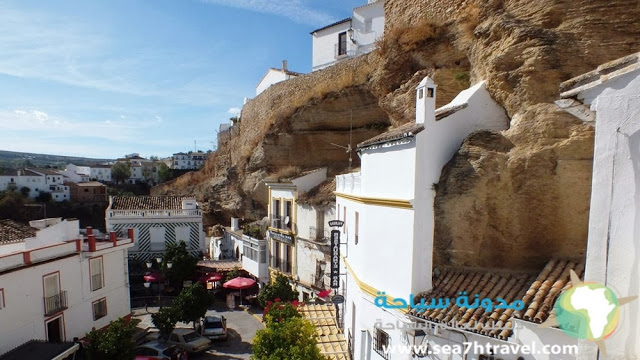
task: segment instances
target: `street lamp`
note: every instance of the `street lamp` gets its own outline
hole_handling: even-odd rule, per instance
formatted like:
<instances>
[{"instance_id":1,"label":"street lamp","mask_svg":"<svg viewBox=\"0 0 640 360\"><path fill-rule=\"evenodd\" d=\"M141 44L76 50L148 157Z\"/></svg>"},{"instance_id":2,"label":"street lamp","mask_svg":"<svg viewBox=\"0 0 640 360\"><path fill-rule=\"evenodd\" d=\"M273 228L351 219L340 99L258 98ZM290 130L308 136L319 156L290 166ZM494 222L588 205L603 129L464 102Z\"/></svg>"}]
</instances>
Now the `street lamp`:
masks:
<instances>
[{"instance_id":1,"label":"street lamp","mask_svg":"<svg viewBox=\"0 0 640 360\"><path fill-rule=\"evenodd\" d=\"M427 348L421 348L426 336L425 332L421 329L408 329L406 332L407 336L412 339L413 343L412 352L413 357L423 358L427 356L428 352Z\"/></svg>"},{"instance_id":2,"label":"street lamp","mask_svg":"<svg viewBox=\"0 0 640 360\"><path fill-rule=\"evenodd\" d=\"M159 284L158 289L158 297L159 307L162 308L162 300L161 298L162 290ZM153 263L152 261L147 261L146 263L146 267L150 270L152 269ZM151 283L150 281L144 283L145 288L147 288L149 292L150 291ZM168 269L171 269L173 265L171 261L170 261L166 264ZM159 265L162 261L162 258L157 256L156 261Z\"/></svg>"}]
</instances>

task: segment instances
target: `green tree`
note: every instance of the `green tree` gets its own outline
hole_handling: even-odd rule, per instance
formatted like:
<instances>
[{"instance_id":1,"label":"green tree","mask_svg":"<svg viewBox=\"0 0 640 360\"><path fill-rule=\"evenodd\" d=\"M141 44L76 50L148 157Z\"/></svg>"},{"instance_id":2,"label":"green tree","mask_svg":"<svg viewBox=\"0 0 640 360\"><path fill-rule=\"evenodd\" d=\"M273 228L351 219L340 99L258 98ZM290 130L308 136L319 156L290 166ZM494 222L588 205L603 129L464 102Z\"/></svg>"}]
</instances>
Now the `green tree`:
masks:
<instances>
[{"instance_id":1,"label":"green tree","mask_svg":"<svg viewBox=\"0 0 640 360\"><path fill-rule=\"evenodd\" d=\"M24 186L20 188L20 190L21 194L25 197L29 197L28 196L31 190L29 187L25 186Z\"/></svg>"},{"instance_id":2,"label":"green tree","mask_svg":"<svg viewBox=\"0 0 640 360\"><path fill-rule=\"evenodd\" d=\"M171 179L172 175L172 171L165 163L161 163L158 168L158 174L160 182L165 182Z\"/></svg>"},{"instance_id":3,"label":"green tree","mask_svg":"<svg viewBox=\"0 0 640 360\"><path fill-rule=\"evenodd\" d=\"M152 314L152 322L159 331L161 337L166 339L174 329L176 324L179 319L179 312L176 307L164 307L160 309L157 313Z\"/></svg>"},{"instance_id":4,"label":"green tree","mask_svg":"<svg viewBox=\"0 0 640 360\"><path fill-rule=\"evenodd\" d=\"M119 162L112 166L112 177L115 181L116 183L120 183L125 181L130 178L131 174L130 164L122 162Z\"/></svg>"},{"instance_id":5,"label":"green tree","mask_svg":"<svg viewBox=\"0 0 640 360\"><path fill-rule=\"evenodd\" d=\"M38 196L36 198L37 201L41 203L47 203L51 202L52 198L53 198L50 192L40 191Z\"/></svg>"},{"instance_id":6,"label":"green tree","mask_svg":"<svg viewBox=\"0 0 640 360\"><path fill-rule=\"evenodd\" d=\"M194 329L198 320L205 316L207 309L212 302L212 298L205 288L199 283L195 283L195 284L182 290L174 302L174 306L178 314L179 320L185 322L193 322Z\"/></svg>"},{"instance_id":7,"label":"green tree","mask_svg":"<svg viewBox=\"0 0 640 360\"><path fill-rule=\"evenodd\" d=\"M234 267L234 268L226 273L225 278L225 282L240 276L240 268L238 267Z\"/></svg>"},{"instance_id":8,"label":"green tree","mask_svg":"<svg viewBox=\"0 0 640 360\"><path fill-rule=\"evenodd\" d=\"M138 319L127 321L123 317L111 322L105 330L93 330L86 335L90 345L86 348L89 360L133 360L135 357L135 351L136 343L134 337L136 330L136 326L139 321Z\"/></svg>"},{"instance_id":9,"label":"green tree","mask_svg":"<svg viewBox=\"0 0 640 360\"><path fill-rule=\"evenodd\" d=\"M282 301L292 301L298 299L299 295L298 291L294 290L289 283L289 279L285 276L281 274L278 274L275 280L271 283L264 286L262 290L258 295L258 301L262 307L266 307L267 303L276 299L280 299Z\"/></svg>"},{"instance_id":10,"label":"green tree","mask_svg":"<svg viewBox=\"0 0 640 360\"><path fill-rule=\"evenodd\" d=\"M187 251L187 247L185 242L181 240L176 244L171 244L167 245L162 264L162 270L165 276L171 283L181 288L183 281L188 280L193 278L195 274L198 258L192 255ZM170 261L173 266L169 269L167 265Z\"/></svg>"},{"instance_id":11,"label":"green tree","mask_svg":"<svg viewBox=\"0 0 640 360\"><path fill-rule=\"evenodd\" d=\"M26 201L24 197L19 193L14 191L2 191L0 194L0 219L11 219L20 221L26 218L25 206Z\"/></svg>"},{"instance_id":12,"label":"green tree","mask_svg":"<svg viewBox=\"0 0 640 360\"><path fill-rule=\"evenodd\" d=\"M252 345L253 354L251 360L325 360L317 346L317 338L315 326L307 320L298 317L294 317L283 322L273 322L267 325L266 329L258 330L253 340Z\"/></svg>"},{"instance_id":13,"label":"green tree","mask_svg":"<svg viewBox=\"0 0 640 360\"><path fill-rule=\"evenodd\" d=\"M273 303L269 302L266 307L263 314L263 320L268 326L274 322L282 322L287 321L295 317L301 318L302 316L298 310L298 306L297 301L295 303L291 303L275 302Z\"/></svg>"}]
</instances>

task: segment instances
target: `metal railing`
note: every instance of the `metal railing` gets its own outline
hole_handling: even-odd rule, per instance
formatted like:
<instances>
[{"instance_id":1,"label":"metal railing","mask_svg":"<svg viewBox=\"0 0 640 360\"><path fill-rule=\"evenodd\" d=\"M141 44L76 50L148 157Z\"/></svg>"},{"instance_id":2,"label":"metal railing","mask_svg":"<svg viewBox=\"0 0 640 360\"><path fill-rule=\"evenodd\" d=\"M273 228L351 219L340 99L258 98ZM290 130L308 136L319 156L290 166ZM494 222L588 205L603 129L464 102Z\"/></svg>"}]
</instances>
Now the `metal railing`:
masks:
<instances>
[{"instance_id":1,"label":"metal railing","mask_svg":"<svg viewBox=\"0 0 640 360\"><path fill-rule=\"evenodd\" d=\"M96 274L91 276L91 291L94 291L102 288L103 287L102 274L100 273L101 274Z\"/></svg>"},{"instance_id":2,"label":"metal railing","mask_svg":"<svg viewBox=\"0 0 640 360\"><path fill-rule=\"evenodd\" d=\"M294 226L292 221L291 216L279 216L271 215L270 218L269 225L273 228L283 230L290 231L292 230Z\"/></svg>"},{"instance_id":3,"label":"metal railing","mask_svg":"<svg viewBox=\"0 0 640 360\"><path fill-rule=\"evenodd\" d=\"M55 295L44 298L45 306L45 316L49 316L55 314L68 308L67 301L67 291L62 291Z\"/></svg>"}]
</instances>

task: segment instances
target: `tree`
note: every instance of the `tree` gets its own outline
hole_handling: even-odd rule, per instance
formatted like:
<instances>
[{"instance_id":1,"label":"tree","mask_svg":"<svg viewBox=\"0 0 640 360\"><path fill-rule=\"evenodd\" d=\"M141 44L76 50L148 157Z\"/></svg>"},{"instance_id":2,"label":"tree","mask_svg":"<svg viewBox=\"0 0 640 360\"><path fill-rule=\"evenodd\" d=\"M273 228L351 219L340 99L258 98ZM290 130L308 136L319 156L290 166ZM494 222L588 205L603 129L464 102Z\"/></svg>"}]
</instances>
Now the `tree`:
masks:
<instances>
[{"instance_id":1,"label":"tree","mask_svg":"<svg viewBox=\"0 0 640 360\"><path fill-rule=\"evenodd\" d=\"M50 192L40 191L38 196L36 198L37 201L41 203L47 203L51 202L52 198L52 196Z\"/></svg>"},{"instance_id":2,"label":"tree","mask_svg":"<svg viewBox=\"0 0 640 360\"><path fill-rule=\"evenodd\" d=\"M160 182L165 182L171 179L172 175L172 171L165 163L161 163L158 168L158 174Z\"/></svg>"},{"instance_id":3,"label":"tree","mask_svg":"<svg viewBox=\"0 0 640 360\"><path fill-rule=\"evenodd\" d=\"M273 322L282 322L287 321L295 317L301 318L302 316L298 309L299 304L296 300L291 303L284 303L279 301L277 302L268 302L267 306L264 310L263 315L263 321L269 326Z\"/></svg>"},{"instance_id":4,"label":"tree","mask_svg":"<svg viewBox=\"0 0 640 360\"><path fill-rule=\"evenodd\" d=\"M123 317L111 322L105 330L93 330L86 335L89 342L87 349L88 358L91 360L133 360L135 356L135 352L136 342L134 338L136 331L136 325L140 321L136 319L127 321Z\"/></svg>"},{"instance_id":5,"label":"tree","mask_svg":"<svg viewBox=\"0 0 640 360\"><path fill-rule=\"evenodd\" d=\"M294 317L282 322L274 322L267 325L266 329L258 330L253 340L252 345L253 354L251 360L325 360L317 346L317 338L315 326L307 320L298 317Z\"/></svg>"},{"instance_id":6,"label":"tree","mask_svg":"<svg viewBox=\"0 0 640 360\"><path fill-rule=\"evenodd\" d=\"M153 161L157 161L159 160L158 156L154 155L153 155L149 157L149 160Z\"/></svg>"},{"instance_id":7,"label":"tree","mask_svg":"<svg viewBox=\"0 0 640 360\"><path fill-rule=\"evenodd\" d=\"M112 178L117 182L115 183L120 183L125 181L130 178L131 174L130 164L122 162L119 162L112 166Z\"/></svg>"},{"instance_id":8,"label":"tree","mask_svg":"<svg viewBox=\"0 0 640 360\"><path fill-rule=\"evenodd\" d=\"M28 196L31 190L29 187L25 186L24 186L20 188L20 190L21 194L25 197L29 197Z\"/></svg>"},{"instance_id":9,"label":"tree","mask_svg":"<svg viewBox=\"0 0 640 360\"><path fill-rule=\"evenodd\" d=\"M282 301L292 301L298 299L299 294L298 291L294 290L289 283L289 279L285 276L279 273L276 278L272 283L265 285L261 292L258 295L258 301L262 307L266 307L268 301L272 301L272 303L275 299L279 299Z\"/></svg>"},{"instance_id":10,"label":"tree","mask_svg":"<svg viewBox=\"0 0 640 360\"><path fill-rule=\"evenodd\" d=\"M164 307L160 309L157 313L152 314L152 322L159 331L161 337L166 339L174 329L176 324L179 319L179 312L176 307L170 306L172 307Z\"/></svg>"},{"instance_id":11,"label":"tree","mask_svg":"<svg viewBox=\"0 0 640 360\"><path fill-rule=\"evenodd\" d=\"M187 250L186 243L183 241L179 241L178 244L171 244L167 245L162 264L162 269L165 276L171 283L181 287L184 280L192 279L195 275L196 265L198 261L197 257L191 255ZM170 261L173 266L169 269L167 265Z\"/></svg>"},{"instance_id":12,"label":"tree","mask_svg":"<svg viewBox=\"0 0 640 360\"><path fill-rule=\"evenodd\" d=\"M234 268L226 273L225 278L225 282L233 279L240 276L241 275L239 267L234 267Z\"/></svg>"},{"instance_id":13,"label":"tree","mask_svg":"<svg viewBox=\"0 0 640 360\"><path fill-rule=\"evenodd\" d=\"M2 191L0 194L0 219L5 219L22 220L26 219L25 208L25 204L26 200L20 193L13 191Z\"/></svg>"},{"instance_id":14,"label":"tree","mask_svg":"<svg viewBox=\"0 0 640 360\"><path fill-rule=\"evenodd\" d=\"M204 287L200 283L196 283L188 288L183 289L175 300L173 305L177 311L179 320L185 322L193 322L194 329L196 327L196 323L205 315L209 305L212 303L212 298Z\"/></svg>"}]
</instances>

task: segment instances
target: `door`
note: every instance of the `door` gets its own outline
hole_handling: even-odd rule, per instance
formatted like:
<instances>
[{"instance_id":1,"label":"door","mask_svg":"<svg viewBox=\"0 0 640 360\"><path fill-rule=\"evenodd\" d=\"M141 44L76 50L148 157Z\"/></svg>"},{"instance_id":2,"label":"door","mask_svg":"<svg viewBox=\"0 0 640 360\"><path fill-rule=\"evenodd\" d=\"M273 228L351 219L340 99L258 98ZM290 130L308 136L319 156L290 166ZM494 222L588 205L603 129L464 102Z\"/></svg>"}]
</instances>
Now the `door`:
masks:
<instances>
[{"instance_id":1,"label":"door","mask_svg":"<svg viewBox=\"0 0 640 360\"><path fill-rule=\"evenodd\" d=\"M47 337L47 341L55 343L59 343L63 341L62 316L50 321L46 323Z\"/></svg>"}]
</instances>

